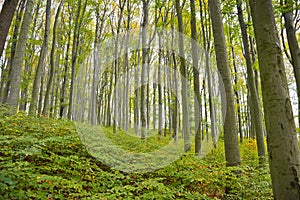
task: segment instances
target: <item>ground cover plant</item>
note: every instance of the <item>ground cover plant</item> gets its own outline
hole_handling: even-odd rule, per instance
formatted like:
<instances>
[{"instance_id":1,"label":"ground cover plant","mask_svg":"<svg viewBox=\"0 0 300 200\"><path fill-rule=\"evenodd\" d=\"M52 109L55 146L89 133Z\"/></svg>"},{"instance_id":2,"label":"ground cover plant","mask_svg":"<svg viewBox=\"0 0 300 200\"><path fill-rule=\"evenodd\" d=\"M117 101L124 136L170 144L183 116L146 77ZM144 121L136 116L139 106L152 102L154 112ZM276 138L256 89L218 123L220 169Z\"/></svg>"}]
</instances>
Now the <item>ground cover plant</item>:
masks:
<instances>
[{"instance_id":1,"label":"ground cover plant","mask_svg":"<svg viewBox=\"0 0 300 200\"><path fill-rule=\"evenodd\" d=\"M240 146L243 163L240 167L226 168L225 163L222 137L219 141L218 148L211 151L207 156L202 159L195 157L192 153L188 153L167 167L150 173L136 174L128 174L108 168L88 153L78 136L73 122L66 120L47 119L42 117L31 117L21 113L11 115L7 109L2 109L0 123L0 199L272 199L271 184L268 167L258 167L258 159L256 155L256 143L252 140L247 140ZM120 133L118 139L107 129L111 139L119 142L124 141L127 147L132 149L143 148L147 151L159 144L158 138L151 140L151 144L139 146L137 141L130 141L128 135Z\"/></svg>"}]
</instances>

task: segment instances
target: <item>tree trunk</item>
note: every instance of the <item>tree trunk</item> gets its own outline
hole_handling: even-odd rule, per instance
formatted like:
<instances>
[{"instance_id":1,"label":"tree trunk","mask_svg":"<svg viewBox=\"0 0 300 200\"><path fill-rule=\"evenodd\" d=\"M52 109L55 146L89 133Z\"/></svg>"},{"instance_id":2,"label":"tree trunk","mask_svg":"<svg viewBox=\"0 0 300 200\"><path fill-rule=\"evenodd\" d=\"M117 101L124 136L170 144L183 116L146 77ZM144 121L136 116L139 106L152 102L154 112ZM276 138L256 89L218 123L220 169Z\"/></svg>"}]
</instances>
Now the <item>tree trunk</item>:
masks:
<instances>
[{"instance_id":1,"label":"tree trunk","mask_svg":"<svg viewBox=\"0 0 300 200\"><path fill-rule=\"evenodd\" d=\"M159 54L158 77L158 133L161 139L162 133L162 125L163 121L162 112L163 105L162 104L162 82L161 78L162 78L161 72L162 60L163 55L162 48L161 33L158 33L159 45Z\"/></svg>"},{"instance_id":2,"label":"tree trunk","mask_svg":"<svg viewBox=\"0 0 300 200\"><path fill-rule=\"evenodd\" d=\"M285 22L284 26L285 26L287 37L290 53L291 56L293 69L296 82L297 91L298 99L298 117L299 127L300 125L300 51L297 38L296 35L296 31L293 20L293 13L291 9L293 2L292 0L286 0L285 3L287 7L287 11L283 13L283 15Z\"/></svg>"},{"instance_id":3,"label":"tree trunk","mask_svg":"<svg viewBox=\"0 0 300 200\"><path fill-rule=\"evenodd\" d=\"M28 37L30 26L32 19L32 14L34 6L34 1L32 0L28 0L27 2L24 16L20 31L19 37L16 45L16 49L14 58L13 63L11 67L10 91L7 101L8 104L16 108L17 108L19 96L21 79L22 71L22 65L25 53L26 44Z\"/></svg>"},{"instance_id":4,"label":"tree trunk","mask_svg":"<svg viewBox=\"0 0 300 200\"><path fill-rule=\"evenodd\" d=\"M67 33L68 37L64 59L64 68L62 84L61 88L60 101L60 109L59 114L60 118L63 118L66 112L65 113L66 104L65 100L66 101L67 85L67 76L69 69L69 54L71 39L71 32Z\"/></svg>"},{"instance_id":5,"label":"tree trunk","mask_svg":"<svg viewBox=\"0 0 300 200\"><path fill-rule=\"evenodd\" d=\"M45 30L43 42L37 67L36 68L35 76L33 84L32 95L30 103L29 112L29 114L33 114L34 115L36 114L38 97L39 91L40 87L39 89L40 84L41 76L42 69L44 65L44 61L48 50L48 43L50 31L51 15L51 0L47 0L46 11L46 15Z\"/></svg>"},{"instance_id":6,"label":"tree trunk","mask_svg":"<svg viewBox=\"0 0 300 200\"><path fill-rule=\"evenodd\" d=\"M173 110L173 120L172 118L173 125L172 125L174 133L174 138L175 142L178 141L178 98L178 86L177 69L177 63L175 53L173 49L172 55L174 68L173 71L173 75L175 91L173 102L174 105ZM174 39L172 34L172 40ZM173 40L172 43L173 45Z\"/></svg>"},{"instance_id":7,"label":"tree trunk","mask_svg":"<svg viewBox=\"0 0 300 200\"><path fill-rule=\"evenodd\" d=\"M148 48L146 47L147 43L147 33L148 27L147 29L148 23L148 11L149 1L147 0L143 0L143 15L142 34L142 63L141 82L141 108L141 123L142 127L141 138L143 139L146 137L145 134L147 122L146 115L146 109L147 111L146 102L146 88L147 90L146 83L146 77L148 58Z\"/></svg>"},{"instance_id":8,"label":"tree trunk","mask_svg":"<svg viewBox=\"0 0 300 200\"><path fill-rule=\"evenodd\" d=\"M213 101L213 88L211 70L210 61L210 57L209 50L206 50L205 53L206 71L207 79L208 95L209 107L209 111L211 126L211 135L214 148L217 148L216 122L215 109ZM208 121L206 121L207 125L208 128ZM208 135L208 130L207 133Z\"/></svg>"},{"instance_id":9,"label":"tree trunk","mask_svg":"<svg viewBox=\"0 0 300 200\"><path fill-rule=\"evenodd\" d=\"M19 32L19 30L23 14L25 7L25 1L21 1L18 7L18 8L15 21L14 22L14 28L12 37L12 41L11 48L10 57L7 63L6 70L7 75L6 76L7 80L2 91L2 103L6 103L9 93L10 86L11 72L12 68L11 68L13 60L15 53L16 45ZM38 11L39 7L39 5L37 9Z\"/></svg>"},{"instance_id":10,"label":"tree trunk","mask_svg":"<svg viewBox=\"0 0 300 200\"><path fill-rule=\"evenodd\" d=\"M269 156L270 168L274 197L276 199L284 199L291 200L300 199L300 155L294 119L289 94L283 59L273 10L272 1L268 0L262 1L252 0L250 1L251 13L253 20L254 30L257 46L262 88L263 100L267 133L267 140Z\"/></svg>"},{"instance_id":11,"label":"tree trunk","mask_svg":"<svg viewBox=\"0 0 300 200\"><path fill-rule=\"evenodd\" d=\"M4 48L7 35L13 18L19 0L5 0L0 15L0 58L1 58Z\"/></svg>"},{"instance_id":12,"label":"tree trunk","mask_svg":"<svg viewBox=\"0 0 300 200\"><path fill-rule=\"evenodd\" d=\"M234 92L237 109L238 127L238 132L240 136L240 143L243 143L243 134L242 130L241 115L241 105L243 105L239 102L241 101L240 96L238 85L238 80L239 80L238 76L238 72L235 59L236 54L235 56L234 46L232 38L233 37L231 33L232 33L230 28L229 39L229 41L231 45L231 51L232 63L234 70L234 84L235 84L234 88Z\"/></svg>"},{"instance_id":13,"label":"tree trunk","mask_svg":"<svg viewBox=\"0 0 300 200\"><path fill-rule=\"evenodd\" d=\"M217 67L220 72L225 89L226 109L226 114L224 124L224 138L225 148L226 166L235 166L240 164L240 156L238 142L236 127L236 121L234 109L234 101L231 80L227 51L226 50L226 44L223 25L222 23L222 19L219 0L209 0L209 9L211 13L212 26L213 30L215 50L216 52Z\"/></svg>"},{"instance_id":14,"label":"tree trunk","mask_svg":"<svg viewBox=\"0 0 300 200\"><path fill-rule=\"evenodd\" d=\"M182 130L184 138L184 150L185 152L189 151L191 147L190 140L189 118L188 101L188 80L187 69L185 61L185 52L184 48L183 31L183 30L182 9L180 4L180 0L175 0L175 4L177 16L178 23L179 41L178 39L179 45L179 53L181 66L180 64L180 70L182 77L181 91L182 99Z\"/></svg>"},{"instance_id":15,"label":"tree trunk","mask_svg":"<svg viewBox=\"0 0 300 200\"><path fill-rule=\"evenodd\" d=\"M195 153L197 156L201 156L201 115L200 113L202 112L201 107L200 85L199 75L198 62L199 49L197 35L196 23L195 4L195 0L190 0L191 18L191 26L192 46L192 53L193 65L194 85L194 96L195 94L194 105L195 125Z\"/></svg>"},{"instance_id":16,"label":"tree trunk","mask_svg":"<svg viewBox=\"0 0 300 200\"><path fill-rule=\"evenodd\" d=\"M83 1L79 0L78 3L78 7L76 12L75 21L73 38L72 49L72 53L71 60L72 58L71 67L71 76L70 93L69 97L68 114L68 119L72 119L73 111L73 107L74 89L75 79L76 67L78 50L79 42L78 36L80 27L80 18L82 2Z\"/></svg>"},{"instance_id":17,"label":"tree trunk","mask_svg":"<svg viewBox=\"0 0 300 200\"><path fill-rule=\"evenodd\" d=\"M140 124L140 104L140 90L138 86L139 86L140 78L140 50L139 52L141 39L141 34L139 33L138 43L137 50L135 55L137 55L137 66L135 69L135 89L134 94L135 92L134 105L134 122L135 134L138 135L139 128Z\"/></svg>"},{"instance_id":18,"label":"tree trunk","mask_svg":"<svg viewBox=\"0 0 300 200\"><path fill-rule=\"evenodd\" d=\"M53 35L51 51L50 56L50 75L49 79L47 83L47 87L44 101L44 105L43 110L42 112L44 116L47 116L49 111L50 92L52 87L55 74L55 55L56 41L57 33L56 33L59 15L63 5L64 1L65 0L62 0L60 3L56 13L55 19L53 27Z\"/></svg>"},{"instance_id":19,"label":"tree trunk","mask_svg":"<svg viewBox=\"0 0 300 200\"><path fill-rule=\"evenodd\" d=\"M238 13L238 17L241 31L244 50L244 56L246 60L247 72L247 79L248 87L250 91L250 97L251 101L250 106L251 119L254 123L255 131L256 135L257 147L259 159L260 164L263 164L265 161L266 152L264 142L263 128L262 119L262 113L260 103L258 96L258 93L256 89L255 81L254 76L251 59L249 44L247 30L244 20L242 9L242 0L238 0L236 1Z\"/></svg>"}]
</instances>

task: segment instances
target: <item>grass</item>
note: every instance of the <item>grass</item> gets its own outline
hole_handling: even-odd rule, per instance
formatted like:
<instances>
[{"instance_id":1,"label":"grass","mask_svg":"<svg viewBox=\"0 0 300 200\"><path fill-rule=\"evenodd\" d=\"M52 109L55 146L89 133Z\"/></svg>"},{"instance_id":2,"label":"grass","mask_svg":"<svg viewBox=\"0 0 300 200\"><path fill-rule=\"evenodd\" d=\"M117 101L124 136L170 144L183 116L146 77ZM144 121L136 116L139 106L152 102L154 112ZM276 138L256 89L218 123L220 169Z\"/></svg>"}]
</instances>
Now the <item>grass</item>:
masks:
<instances>
[{"instance_id":1,"label":"grass","mask_svg":"<svg viewBox=\"0 0 300 200\"><path fill-rule=\"evenodd\" d=\"M184 154L178 159L164 168L145 173L127 173L107 167L90 151L83 145L78 128L71 121L65 120L46 119L41 117L31 117L21 113L10 115L0 109L0 148L0 198L7 199L272 199L271 184L268 167L262 168L257 167L256 145L255 141L247 140L240 146L243 163L240 167L225 168L223 142L221 138L218 143L218 148L213 150L201 160L190 153ZM168 145L169 139L165 138L160 139L155 136L146 141L142 141L121 131L114 135L110 128L101 128L113 144L128 151L141 152L150 152Z\"/></svg>"}]
</instances>

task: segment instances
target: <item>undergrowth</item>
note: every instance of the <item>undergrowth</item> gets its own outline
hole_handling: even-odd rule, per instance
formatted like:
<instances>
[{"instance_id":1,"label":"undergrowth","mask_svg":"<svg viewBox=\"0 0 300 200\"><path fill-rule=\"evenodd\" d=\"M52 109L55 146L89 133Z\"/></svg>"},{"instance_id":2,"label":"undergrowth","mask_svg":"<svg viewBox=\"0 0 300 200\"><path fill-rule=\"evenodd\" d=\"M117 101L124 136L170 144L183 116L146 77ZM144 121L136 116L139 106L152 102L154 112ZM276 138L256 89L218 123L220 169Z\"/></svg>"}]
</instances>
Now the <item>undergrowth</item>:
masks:
<instances>
[{"instance_id":1,"label":"undergrowth","mask_svg":"<svg viewBox=\"0 0 300 200\"><path fill-rule=\"evenodd\" d=\"M134 174L127 174L116 170L112 170L90 155L80 140L73 122L66 120L58 120L27 116L23 112L13 115L4 113L5 109L0 110L0 164L0 198L5 199L272 199L271 185L268 167L258 167L258 159L256 155L256 146L255 141L247 140L240 146L243 164L238 167L225 167L223 140L219 140L217 149L213 149L208 155L201 159L197 158L191 153L186 154L170 165L164 168L150 173ZM156 136L143 145L137 139L129 140L124 132L120 133L122 139L108 132L109 137L117 144L134 151L146 152L164 145L167 139L160 140Z\"/></svg>"}]
</instances>

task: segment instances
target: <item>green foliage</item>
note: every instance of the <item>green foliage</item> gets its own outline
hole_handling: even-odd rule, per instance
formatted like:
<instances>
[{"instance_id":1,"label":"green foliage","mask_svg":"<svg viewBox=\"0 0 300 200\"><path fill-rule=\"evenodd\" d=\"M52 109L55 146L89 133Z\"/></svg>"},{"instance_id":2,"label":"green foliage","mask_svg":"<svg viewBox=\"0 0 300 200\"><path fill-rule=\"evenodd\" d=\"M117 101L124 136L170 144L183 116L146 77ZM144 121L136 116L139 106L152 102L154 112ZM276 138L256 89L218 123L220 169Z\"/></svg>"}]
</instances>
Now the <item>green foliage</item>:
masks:
<instances>
[{"instance_id":1,"label":"green foliage","mask_svg":"<svg viewBox=\"0 0 300 200\"><path fill-rule=\"evenodd\" d=\"M8 108L0 107L0 162L0 196L6 199L107 199L238 199L272 199L270 178L268 168L258 168L255 142L247 141L240 147L244 164L239 167L226 168L224 158L223 141L219 141L219 148L215 149L202 159L198 158L191 154L184 155L170 166L150 173L138 174L128 174L109 169L90 155L82 144L77 134L73 123L66 120L58 120L27 116L23 113L12 115L4 114ZM106 128L106 135L123 147L133 151L146 152L163 146L168 139L149 138L146 142L141 143L139 138L135 138L121 131L117 134L113 134L110 128Z\"/></svg>"},{"instance_id":2,"label":"green foliage","mask_svg":"<svg viewBox=\"0 0 300 200\"><path fill-rule=\"evenodd\" d=\"M112 128L103 128L107 137L114 143L120 147L121 148L128 150L132 152L142 152L144 153L153 151L159 149L163 147L169 143L171 139L168 135L168 137L164 137L162 136L160 140L158 133L148 133L152 136L146 138L145 140L142 140L134 134L134 130L131 130L131 132L126 132L122 130L118 131L118 134L114 134Z\"/></svg>"}]
</instances>

